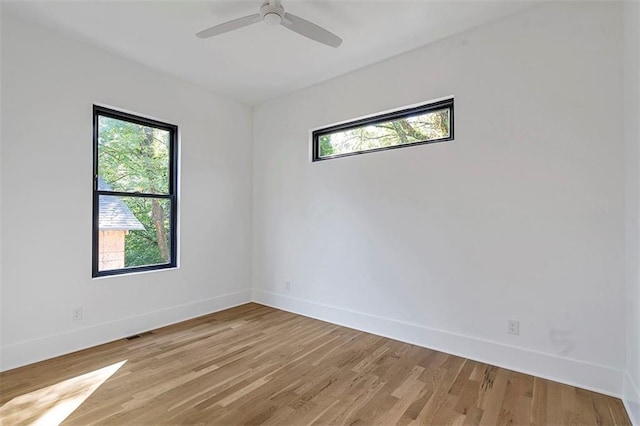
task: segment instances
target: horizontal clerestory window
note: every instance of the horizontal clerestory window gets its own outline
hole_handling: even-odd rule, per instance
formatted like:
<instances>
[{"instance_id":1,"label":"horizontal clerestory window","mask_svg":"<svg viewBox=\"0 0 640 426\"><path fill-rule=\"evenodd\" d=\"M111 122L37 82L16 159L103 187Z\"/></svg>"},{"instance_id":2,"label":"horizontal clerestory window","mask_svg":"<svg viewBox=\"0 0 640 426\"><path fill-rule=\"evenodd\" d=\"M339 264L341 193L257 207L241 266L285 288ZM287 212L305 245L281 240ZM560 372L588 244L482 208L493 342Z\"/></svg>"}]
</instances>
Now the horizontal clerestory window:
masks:
<instances>
[{"instance_id":1,"label":"horizontal clerestory window","mask_svg":"<svg viewBox=\"0 0 640 426\"><path fill-rule=\"evenodd\" d=\"M409 146L454 140L454 99L449 99L351 121L312 131L312 161L318 161Z\"/></svg>"}]
</instances>

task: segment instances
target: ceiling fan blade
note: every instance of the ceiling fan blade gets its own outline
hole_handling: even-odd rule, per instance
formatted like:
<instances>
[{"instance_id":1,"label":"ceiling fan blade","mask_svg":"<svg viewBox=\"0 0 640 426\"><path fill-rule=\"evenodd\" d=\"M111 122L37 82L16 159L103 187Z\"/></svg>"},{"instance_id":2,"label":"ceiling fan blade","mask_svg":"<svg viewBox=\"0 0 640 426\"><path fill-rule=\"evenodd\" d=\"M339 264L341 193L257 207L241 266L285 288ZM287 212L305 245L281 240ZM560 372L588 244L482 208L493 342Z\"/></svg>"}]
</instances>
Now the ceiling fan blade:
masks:
<instances>
[{"instance_id":1,"label":"ceiling fan blade","mask_svg":"<svg viewBox=\"0 0 640 426\"><path fill-rule=\"evenodd\" d=\"M214 36L247 26L262 21L260 14L253 14L217 25L201 31L196 34L199 38L206 38Z\"/></svg>"},{"instance_id":2,"label":"ceiling fan blade","mask_svg":"<svg viewBox=\"0 0 640 426\"><path fill-rule=\"evenodd\" d=\"M335 48L341 45L342 39L329 31L315 24L297 16L289 13L285 13L285 16L281 23L285 27L293 31L310 39Z\"/></svg>"}]
</instances>

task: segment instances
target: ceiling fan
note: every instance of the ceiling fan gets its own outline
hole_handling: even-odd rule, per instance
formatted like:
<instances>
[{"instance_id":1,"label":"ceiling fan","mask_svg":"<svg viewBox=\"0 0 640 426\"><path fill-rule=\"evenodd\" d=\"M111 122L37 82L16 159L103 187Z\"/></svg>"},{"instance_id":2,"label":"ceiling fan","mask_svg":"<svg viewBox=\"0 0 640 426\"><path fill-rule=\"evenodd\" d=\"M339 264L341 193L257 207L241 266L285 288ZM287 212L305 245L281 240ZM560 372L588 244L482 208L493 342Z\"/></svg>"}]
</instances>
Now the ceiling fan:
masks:
<instances>
[{"instance_id":1,"label":"ceiling fan","mask_svg":"<svg viewBox=\"0 0 640 426\"><path fill-rule=\"evenodd\" d=\"M207 38L238 29L262 21L270 25L281 25L293 31L310 39L332 47L338 47L342 43L342 39L329 31L311 22L285 11L279 0L268 0L263 3L258 13L233 20L214 26L199 32L196 35L201 38Z\"/></svg>"}]
</instances>

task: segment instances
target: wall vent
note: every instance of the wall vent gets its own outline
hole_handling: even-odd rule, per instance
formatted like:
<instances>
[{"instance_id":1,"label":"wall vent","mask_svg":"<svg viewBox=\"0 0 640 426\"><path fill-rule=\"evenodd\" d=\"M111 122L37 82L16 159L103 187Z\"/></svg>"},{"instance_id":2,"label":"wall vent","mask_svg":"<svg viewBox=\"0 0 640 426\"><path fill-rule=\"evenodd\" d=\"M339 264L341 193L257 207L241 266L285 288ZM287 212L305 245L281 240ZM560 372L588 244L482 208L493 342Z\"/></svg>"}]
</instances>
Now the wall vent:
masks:
<instances>
[{"instance_id":1,"label":"wall vent","mask_svg":"<svg viewBox=\"0 0 640 426\"><path fill-rule=\"evenodd\" d=\"M129 341L143 337L145 337L153 334L151 333L153 332L148 331L150 332L146 332L130 336L126 337L125 339Z\"/></svg>"}]
</instances>

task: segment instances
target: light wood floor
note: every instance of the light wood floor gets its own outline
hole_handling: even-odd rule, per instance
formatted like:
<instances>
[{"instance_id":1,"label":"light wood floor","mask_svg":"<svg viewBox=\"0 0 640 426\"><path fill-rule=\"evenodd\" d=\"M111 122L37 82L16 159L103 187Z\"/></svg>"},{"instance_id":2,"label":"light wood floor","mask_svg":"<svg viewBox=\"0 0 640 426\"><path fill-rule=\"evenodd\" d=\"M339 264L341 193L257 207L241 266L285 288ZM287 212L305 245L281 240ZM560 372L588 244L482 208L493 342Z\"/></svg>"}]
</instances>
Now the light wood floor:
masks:
<instances>
[{"instance_id":1,"label":"light wood floor","mask_svg":"<svg viewBox=\"0 0 640 426\"><path fill-rule=\"evenodd\" d=\"M577 424L631 424L620 400L584 390L300 316L255 304L242 306L157 330L133 340L122 340L10 371L0 374L0 424L25 424L39 419L44 424L56 423L77 406L65 420L65 424L187 424L191 423L300 425L309 424L389 425L394 424Z\"/></svg>"}]
</instances>

